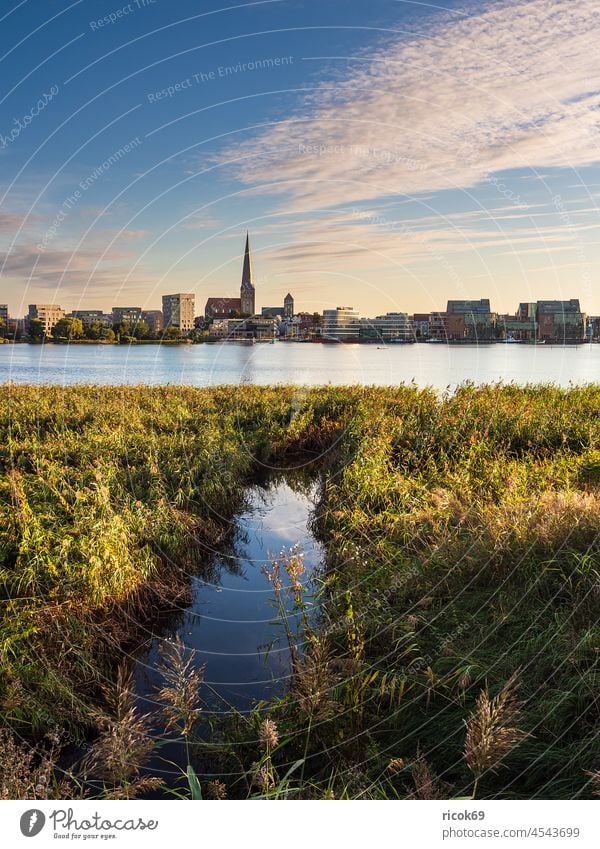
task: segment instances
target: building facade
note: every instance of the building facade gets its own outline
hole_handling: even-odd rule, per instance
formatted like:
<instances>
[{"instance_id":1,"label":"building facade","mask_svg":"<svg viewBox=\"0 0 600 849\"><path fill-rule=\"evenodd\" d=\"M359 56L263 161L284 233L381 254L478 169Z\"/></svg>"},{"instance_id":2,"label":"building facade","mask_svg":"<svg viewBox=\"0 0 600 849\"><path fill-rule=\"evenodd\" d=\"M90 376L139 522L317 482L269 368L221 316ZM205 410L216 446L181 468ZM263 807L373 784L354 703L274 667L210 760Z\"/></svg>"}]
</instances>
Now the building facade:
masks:
<instances>
[{"instance_id":1,"label":"building facade","mask_svg":"<svg viewBox=\"0 0 600 849\"><path fill-rule=\"evenodd\" d=\"M239 317L241 313L241 298L209 297L206 303L204 312L205 318L210 319Z\"/></svg>"},{"instance_id":2,"label":"building facade","mask_svg":"<svg viewBox=\"0 0 600 849\"><path fill-rule=\"evenodd\" d=\"M107 314L100 310L84 310L76 309L71 312L72 316L81 320L84 327L89 328L92 324L97 323L103 326L111 326L113 322L112 314Z\"/></svg>"},{"instance_id":3,"label":"building facade","mask_svg":"<svg viewBox=\"0 0 600 849\"><path fill-rule=\"evenodd\" d=\"M53 328L61 319L65 317L65 311L59 305L51 304L31 304L28 308L28 321L37 320L41 322L44 335L50 335Z\"/></svg>"},{"instance_id":4,"label":"building facade","mask_svg":"<svg viewBox=\"0 0 600 849\"><path fill-rule=\"evenodd\" d=\"M479 300L449 300L447 304L445 325L448 340L453 341L467 340L472 341L492 341L496 336L496 314L492 313L489 299L481 299Z\"/></svg>"},{"instance_id":5,"label":"building facade","mask_svg":"<svg viewBox=\"0 0 600 849\"><path fill-rule=\"evenodd\" d=\"M355 342L359 340L361 327L359 313L352 307L345 307L341 306L331 310L324 310L322 324L322 338L326 341Z\"/></svg>"},{"instance_id":6,"label":"building facade","mask_svg":"<svg viewBox=\"0 0 600 849\"><path fill-rule=\"evenodd\" d=\"M142 307L112 307L112 324L119 324L123 322L127 322L133 327L139 322L142 316Z\"/></svg>"},{"instance_id":7,"label":"building facade","mask_svg":"<svg viewBox=\"0 0 600 849\"><path fill-rule=\"evenodd\" d=\"M176 293L178 294L165 295L162 297L164 330L174 327L179 329L183 333L188 333L194 329L195 306L195 297L193 293Z\"/></svg>"},{"instance_id":8,"label":"building facade","mask_svg":"<svg viewBox=\"0 0 600 849\"><path fill-rule=\"evenodd\" d=\"M157 334L162 332L164 327L163 314L162 310L143 310L141 316L142 320L146 323L151 334Z\"/></svg>"},{"instance_id":9,"label":"building facade","mask_svg":"<svg viewBox=\"0 0 600 849\"><path fill-rule=\"evenodd\" d=\"M430 313L415 313L413 317L413 324L415 332L416 341L425 341L429 338L430 320Z\"/></svg>"},{"instance_id":10,"label":"building facade","mask_svg":"<svg viewBox=\"0 0 600 849\"><path fill-rule=\"evenodd\" d=\"M407 313L393 312L372 319L364 318L360 319L360 341L371 342L380 341L387 342L392 341L410 343L415 342L415 330L412 318Z\"/></svg>"},{"instance_id":11,"label":"building facade","mask_svg":"<svg viewBox=\"0 0 600 849\"><path fill-rule=\"evenodd\" d=\"M537 306L538 340L546 343L565 344L575 344L585 341L586 333L586 315L580 310L580 303L578 299L571 299L567 301L552 300L538 301Z\"/></svg>"}]
</instances>

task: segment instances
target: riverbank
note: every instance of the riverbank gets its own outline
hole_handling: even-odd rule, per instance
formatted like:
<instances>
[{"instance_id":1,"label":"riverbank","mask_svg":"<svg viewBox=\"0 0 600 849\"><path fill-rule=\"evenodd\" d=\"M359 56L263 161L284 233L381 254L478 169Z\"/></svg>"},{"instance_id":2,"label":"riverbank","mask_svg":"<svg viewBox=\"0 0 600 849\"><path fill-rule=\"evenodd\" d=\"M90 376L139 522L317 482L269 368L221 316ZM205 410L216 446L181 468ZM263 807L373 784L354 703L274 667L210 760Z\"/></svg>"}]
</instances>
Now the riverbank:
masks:
<instances>
[{"instance_id":1,"label":"riverbank","mask_svg":"<svg viewBox=\"0 0 600 849\"><path fill-rule=\"evenodd\" d=\"M164 607L184 602L203 550L219 545L258 471L301 451L324 471L315 529L328 554L320 593L321 621L304 623L304 648L295 665L290 694L267 707L274 729L266 749L264 711L243 720L234 713L213 730L208 749L197 702L173 717L172 731L202 740L189 765L205 791L216 770L228 795L264 794L361 797L458 796L567 798L591 795L590 772L598 769L598 572L600 517L600 387L463 387L450 397L412 387L219 387L211 389L164 387L49 387L11 385L0 387L0 558L4 591L0 672L2 723L33 740L50 731L66 745L83 739L116 740L134 767L130 737L147 754L152 747L140 718L125 709L127 688L118 671L148 621ZM486 753L465 738L465 724L483 710L482 693L491 699L511 680L504 725L495 728L497 746ZM137 773L107 772L105 792L136 792ZM514 745L502 752L503 727L510 728Z\"/></svg>"}]
</instances>

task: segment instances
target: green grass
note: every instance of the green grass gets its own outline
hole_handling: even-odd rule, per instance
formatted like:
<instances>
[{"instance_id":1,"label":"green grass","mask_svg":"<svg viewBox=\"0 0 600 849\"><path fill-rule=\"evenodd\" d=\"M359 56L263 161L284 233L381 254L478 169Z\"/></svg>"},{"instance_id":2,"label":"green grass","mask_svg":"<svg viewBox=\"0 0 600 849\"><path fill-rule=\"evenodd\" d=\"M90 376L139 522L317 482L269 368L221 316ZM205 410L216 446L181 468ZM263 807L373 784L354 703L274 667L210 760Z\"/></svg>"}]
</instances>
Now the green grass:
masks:
<instances>
[{"instance_id":1,"label":"green grass","mask_svg":"<svg viewBox=\"0 0 600 849\"><path fill-rule=\"evenodd\" d=\"M115 657L133 645L147 610L186 594L188 574L203 544L217 542L260 466L288 452L307 451L321 457L325 474L315 530L327 546L328 560L321 591L322 621L291 694L268 708L279 729L280 743L270 758L286 795L404 798L415 792L415 774L424 757L442 796L469 795L473 781L463 757L466 721L482 688L494 695L518 668L522 728L529 736L478 783L478 796L517 798L590 796L588 771L599 768L600 388L466 386L448 398L414 388L183 388L11 387L0 388L0 565L3 615L0 627L0 694L3 723L36 734L55 722L78 729L92 722L103 680L115 677ZM243 795L252 762L260 762L255 717L253 728L234 719L215 736L224 773L238 770L240 782L230 781L229 793Z\"/></svg>"}]
</instances>

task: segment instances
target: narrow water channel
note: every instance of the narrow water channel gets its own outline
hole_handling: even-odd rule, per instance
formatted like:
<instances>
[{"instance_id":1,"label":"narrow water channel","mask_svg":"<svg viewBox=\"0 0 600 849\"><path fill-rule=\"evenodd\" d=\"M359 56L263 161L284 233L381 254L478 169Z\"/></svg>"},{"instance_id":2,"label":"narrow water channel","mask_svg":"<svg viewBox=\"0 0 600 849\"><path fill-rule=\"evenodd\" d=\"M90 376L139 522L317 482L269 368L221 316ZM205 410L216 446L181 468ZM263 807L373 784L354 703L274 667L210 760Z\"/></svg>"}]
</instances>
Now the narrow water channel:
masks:
<instances>
[{"instance_id":1,"label":"narrow water channel","mask_svg":"<svg viewBox=\"0 0 600 849\"><path fill-rule=\"evenodd\" d=\"M140 711L160 716L155 694L163 682L156 668L160 662L159 650L162 642L179 635L187 648L195 650L197 665L204 665L203 703L209 713L223 713L234 709L241 712L251 711L258 701L268 700L285 692L290 680L290 653L282 621L274 605L274 590L263 572L281 552L297 545L303 556L305 570L301 578L310 604L314 571L322 561L324 551L311 532L310 526L318 485L316 478L299 470L290 470L276 475L263 485L256 485L248 490L247 508L235 518L231 541L225 550L215 553L210 562L192 578L192 600L190 605L156 626L135 660L135 687ZM169 746L169 759L179 762L176 748ZM289 609L293 618L293 605L290 593ZM288 583L287 575L282 574L284 586Z\"/></svg>"}]
</instances>

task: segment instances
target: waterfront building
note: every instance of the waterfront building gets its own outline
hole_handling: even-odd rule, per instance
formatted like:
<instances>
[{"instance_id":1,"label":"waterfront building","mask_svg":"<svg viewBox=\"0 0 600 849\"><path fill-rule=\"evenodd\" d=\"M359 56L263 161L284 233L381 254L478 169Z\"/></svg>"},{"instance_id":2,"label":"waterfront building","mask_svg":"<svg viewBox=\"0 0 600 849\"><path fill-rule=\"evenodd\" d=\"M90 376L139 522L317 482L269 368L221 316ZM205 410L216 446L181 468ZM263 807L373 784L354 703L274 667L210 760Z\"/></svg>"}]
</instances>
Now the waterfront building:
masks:
<instances>
[{"instance_id":1,"label":"waterfront building","mask_svg":"<svg viewBox=\"0 0 600 849\"><path fill-rule=\"evenodd\" d=\"M209 297L206 303L204 313L206 319L217 319L235 317L239 317L241 310L241 298Z\"/></svg>"},{"instance_id":2,"label":"waterfront building","mask_svg":"<svg viewBox=\"0 0 600 849\"><path fill-rule=\"evenodd\" d=\"M142 307L112 307L112 323L116 325L126 321L128 323L133 327L139 322L142 316Z\"/></svg>"},{"instance_id":3,"label":"waterfront building","mask_svg":"<svg viewBox=\"0 0 600 849\"><path fill-rule=\"evenodd\" d=\"M527 317L520 317L519 311L515 316L509 314L497 316L496 327L497 337L504 340L511 340L522 342L534 342L537 338L537 322L535 318Z\"/></svg>"},{"instance_id":4,"label":"waterfront building","mask_svg":"<svg viewBox=\"0 0 600 849\"><path fill-rule=\"evenodd\" d=\"M413 317L413 324L415 332L416 341L423 341L429 338L430 326L430 318L432 316L428 313L415 313Z\"/></svg>"},{"instance_id":5,"label":"waterfront building","mask_svg":"<svg viewBox=\"0 0 600 849\"><path fill-rule=\"evenodd\" d=\"M360 332L360 318L358 312L352 307L341 306L330 310L323 310L322 333L322 338L327 341L351 342L355 342L359 340Z\"/></svg>"},{"instance_id":6,"label":"waterfront building","mask_svg":"<svg viewBox=\"0 0 600 849\"><path fill-rule=\"evenodd\" d=\"M253 284L248 232L247 232L240 291L241 309L242 316L253 316L255 313L255 288Z\"/></svg>"},{"instance_id":7,"label":"waterfront building","mask_svg":"<svg viewBox=\"0 0 600 849\"><path fill-rule=\"evenodd\" d=\"M587 331L586 335L588 341L600 341L600 317L596 316L588 316L587 321Z\"/></svg>"},{"instance_id":8,"label":"waterfront building","mask_svg":"<svg viewBox=\"0 0 600 849\"><path fill-rule=\"evenodd\" d=\"M448 342L448 335L446 325L447 314L444 312L431 312L429 318L429 339L438 342Z\"/></svg>"},{"instance_id":9,"label":"waterfront building","mask_svg":"<svg viewBox=\"0 0 600 849\"><path fill-rule=\"evenodd\" d=\"M284 318L281 327L280 334L286 338L300 339L305 339L314 338L320 335L320 316L317 314L301 312L294 315L290 318Z\"/></svg>"},{"instance_id":10,"label":"waterfront building","mask_svg":"<svg viewBox=\"0 0 600 849\"><path fill-rule=\"evenodd\" d=\"M244 318L230 319L215 319L211 325L210 332L212 336L233 341L270 341L276 336L276 321L271 318L265 318L257 316Z\"/></svg>"},{"instance_id":11,"label":"waterfront building","mask_svg":"<svg viewBox=\"0 0 600 849\"><path fill-rule=\"evenodd\" d=\"M164 330L174 327L179 329L183 333L188 333L194 329L195 306L195 297L193 293L177 293L162 296L163 314L163 322Z\"/></svg>"},{"instance_id":12,"label":"waterfront building","mask_svg":"<svg viewBox=\"0 0 600 849\"><path fill-rule=\"evenodd\" d=\"M142 320L146 323L151 334L158 334L162 332L164 326L163 313L161 310L143 310L141 316Z\"/></svg>"},{"instance_id":13,"label":"waterfront building","mask_svg":"<svg viewBox=\"0 0 600 849\"><path fill-rule=\"evenodd\" d=\"M89 328L92 324L96 323L107 327L112 325L113 321L112 314L107 314L100 310L84 310L76 309L71 312L70 315L81 320L84 327Z\"/></svg>"},{"instance_id":14,"label":"waterfront building","mask_svg":"<svg viewBox=\"0 0 600 849\"><path fill-rule=\"evenodd\" d=\"M65 317L65 311L59 305L53 304L30 304L28 308L28 321L37 320L42 323L42 330L44 335L50 335L53 328L61 319Z\"/></svg>"},{"instance_id":15,"label":"waterfront building","mask_svg":"<svg viewBox=\"0 0 600 849\"><path fill-rule=\"evenodd\" d=\"M474 341L491 340L495 338L496 322L497 315L491 311L489 299L481 299L477 300L449 300L447 304L445 326L448 340L455 341L470 340Z\"/></svg>"},{"instance_id":16,"label":"waterfront building","mask_svg":"<svg viewBox=\"0 0 600 849\"><path fill-rule=\"evenodd\" d=\"M367 342L381 341L385 342L389 341L411 343L415 341L415 330L412 318L405 313L399 312L394 312L372 318L360 318L360 340Z\"/></svg>"},{"instance_id":17,"label":"waterfront building","mask_svg":"<svg viewBox=\"0 0 600 849\"><path fill-rule=\"evenodd\" d=\"M580 310L580 303L578 299L568 300L546 300L537 302L537 312L538 336L539 340L546 343L565 344L579 343L585 341L586 327L586 315Z\"/></svg>"},{"instance_id":18,"label":"waterfront building","mask_svg":"<svg viewBox=\"0 0 600 849\"><path fill-rule=\"evenodd\" d=\"M521 302L518 309L517 313L517 317L521 320L526 321L537 321L537 302Z\"/></svg>"}]
</instances>

